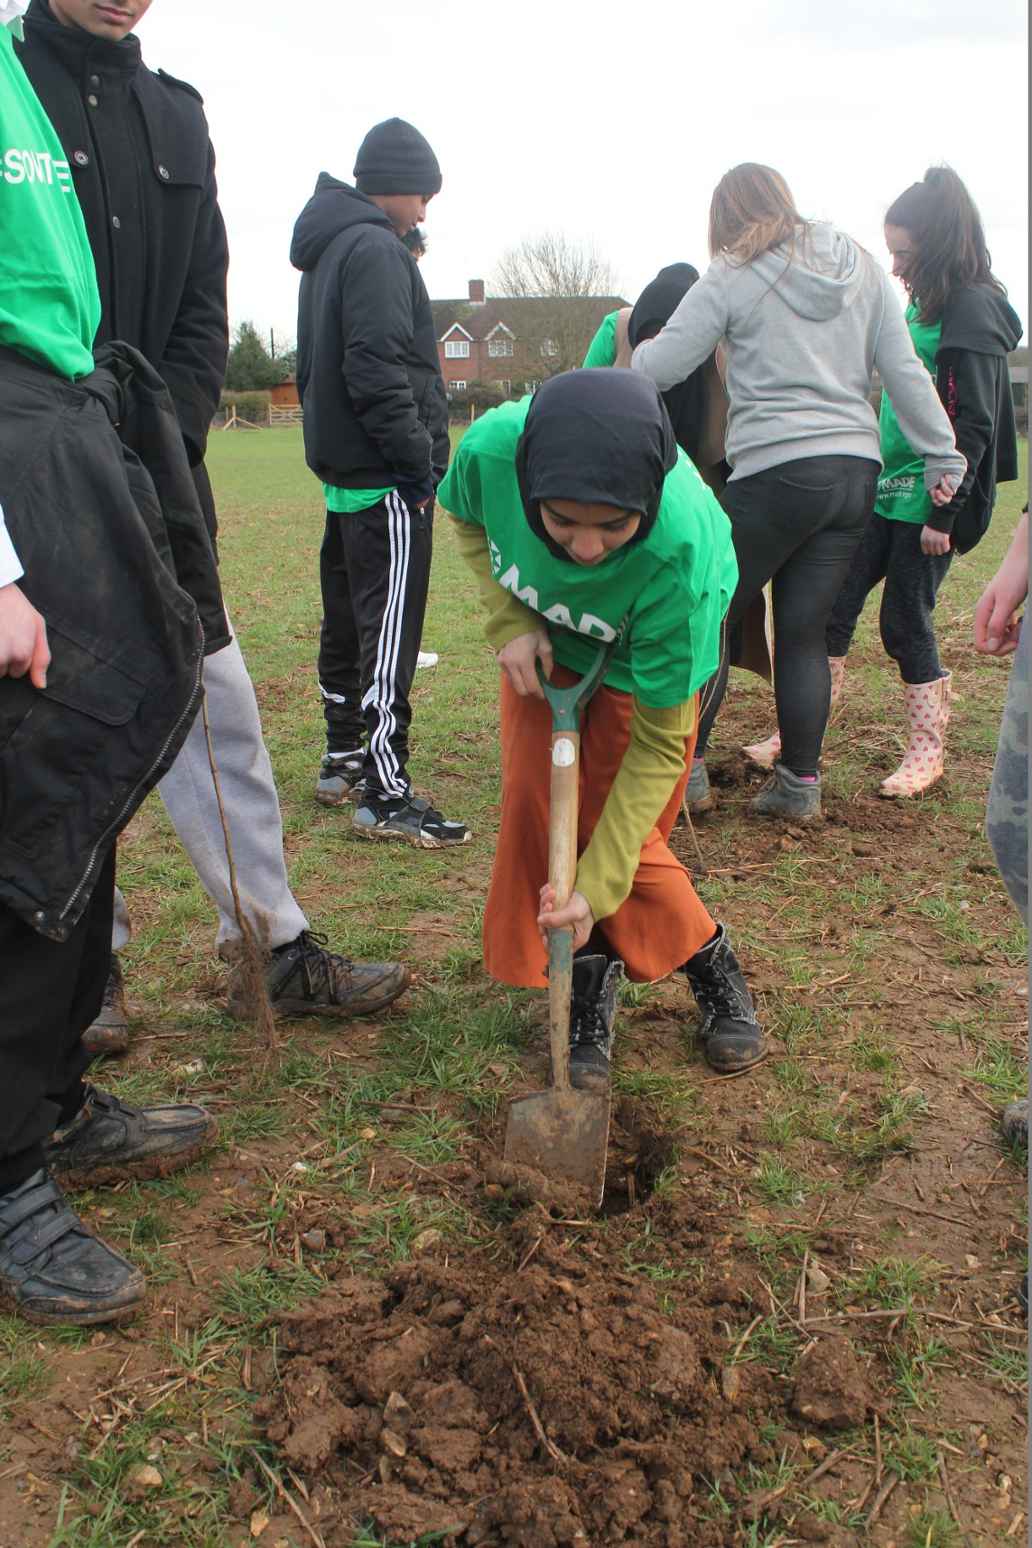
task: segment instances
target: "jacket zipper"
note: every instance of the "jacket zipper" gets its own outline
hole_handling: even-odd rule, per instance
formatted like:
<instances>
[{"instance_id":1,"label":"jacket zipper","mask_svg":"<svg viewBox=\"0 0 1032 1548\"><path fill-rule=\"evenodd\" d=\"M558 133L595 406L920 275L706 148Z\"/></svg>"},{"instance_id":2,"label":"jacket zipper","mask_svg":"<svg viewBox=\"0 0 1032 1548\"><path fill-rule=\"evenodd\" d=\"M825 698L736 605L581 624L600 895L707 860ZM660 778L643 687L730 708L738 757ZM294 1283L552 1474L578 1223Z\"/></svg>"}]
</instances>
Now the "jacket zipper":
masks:
<instances>
[{"instance_id":1,"label":"jacket zipper","mask_svg":"<svg viewBox=\"0 0 1032 1548\"><path fill-rule=\"evenodd\" d=\"M145 774L126 799L118 815L107 831L118 830L125 813L132 805L140 785L146 783L156 767L162 760L168 748L189 712L189 705L177 720ZM75 904L87 883L96 865L100 850L107 847L107 833L95 845L91 853L85 870L67 903L58 916L59 921L64 919ZM194 680L194 693L201 685L204 660L203 637ZM195 715L200 705L192 694L191 699Z\"/></svg>"}]
</instances>

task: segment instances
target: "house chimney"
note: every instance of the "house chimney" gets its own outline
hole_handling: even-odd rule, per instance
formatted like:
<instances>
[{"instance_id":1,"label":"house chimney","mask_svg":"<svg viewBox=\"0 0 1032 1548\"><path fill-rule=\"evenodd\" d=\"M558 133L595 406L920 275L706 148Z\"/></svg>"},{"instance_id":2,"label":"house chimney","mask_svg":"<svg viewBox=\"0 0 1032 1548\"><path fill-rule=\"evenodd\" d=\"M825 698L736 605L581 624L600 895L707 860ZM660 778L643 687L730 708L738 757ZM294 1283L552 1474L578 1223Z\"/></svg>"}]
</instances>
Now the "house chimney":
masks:
<instances>
[{"instance_id":1,"label":"house chimney","mask_svg":"<svg viewBox=\"0 0 1032 1548\"><path fill-rule=\"evenodd\" d=\"M474 305L483 305L485 302L485 282L481 279L473 279L468 281L469 302Z\"/></svg>"}]
</instances>

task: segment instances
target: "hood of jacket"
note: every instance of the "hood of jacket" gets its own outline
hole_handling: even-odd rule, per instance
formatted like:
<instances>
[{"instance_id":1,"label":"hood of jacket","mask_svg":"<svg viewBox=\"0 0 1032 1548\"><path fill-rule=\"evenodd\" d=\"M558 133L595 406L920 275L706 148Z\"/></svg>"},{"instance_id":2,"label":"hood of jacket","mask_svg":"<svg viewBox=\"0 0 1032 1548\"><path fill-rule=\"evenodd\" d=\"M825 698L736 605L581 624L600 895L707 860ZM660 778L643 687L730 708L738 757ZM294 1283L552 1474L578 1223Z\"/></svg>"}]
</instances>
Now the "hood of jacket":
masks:
<instances>
[{"instance_id":1,"label":"hood of jacket","mask_svg":"<svg viewBox=\"0 0 1032 1548\"><path fill-rule=\"evenodd\" d=\"M943 312L940 349L957 348L982 354L1007 355L1017 347L1023 332L1021 321L1004 293L987 284L963 286L951 291Z\"/></svg>"},{"instance_id":2,"label":"hood of jacket","mask_svg":"<svg viewBox=\"0 0 1032 1548\"><path fill-rule=\"evenodd\" d=\"M393 233L393 228L386 214L369 198L350 185L322 171L317 179L315 190L302 211L295 225L290 250L290 260L293 266L302 271L313 269L328 246L342 232L354 226L364 224L378 225Z\"/></svg>"},{"instance_id":3,"label":"hood of jacket","mask_svg":"<svg viewBox=\"0 0 1032 1548\"><path fill-rule=\"evenodd\" d=\"M806 223L793 248L782 245L763 254L749 266L798 316L816 321L827 321L852 305L861 290L869 257L851 238L825 222Z\"/></svg>"},{"instance_id":4,"label":"hood of jacket","mask_svg":"<svg viewBox=\"0 0 1032 1548\"><path fill-rule=\"evenodd\" d=\"M549 498L604 504L641 513L641 522L630 544L644 542L658 517L664 479L677 460L677 446L663 401L654 383L638 373L601 367L565 372L546 381L534 394L515 453L517 478L528 525L558 559L574 563L569 554L547 534L541 515L540 502Z\"/></svg>"}]
</instances>

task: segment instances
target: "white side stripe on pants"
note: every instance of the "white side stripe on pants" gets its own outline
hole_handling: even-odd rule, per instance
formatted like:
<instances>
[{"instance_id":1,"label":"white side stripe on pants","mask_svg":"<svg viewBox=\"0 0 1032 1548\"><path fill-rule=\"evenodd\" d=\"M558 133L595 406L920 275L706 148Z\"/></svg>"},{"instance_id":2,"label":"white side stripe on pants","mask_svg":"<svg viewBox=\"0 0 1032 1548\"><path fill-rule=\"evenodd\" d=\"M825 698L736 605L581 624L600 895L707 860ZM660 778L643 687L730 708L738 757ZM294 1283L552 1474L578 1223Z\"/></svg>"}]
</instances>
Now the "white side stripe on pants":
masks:
<instances>
[{"instance_id":1,"label":"white side stripe on pants","mask_svg":"<svg viewBox=\"0 0 1032 1548\"><path fill-rule=\"evenodd\" d=\"M363 701L363 709L374 706L377 722L370 738L369 749L384 793L395 796L404 795L406 787L391 741L397 727L393 706L395 698L395 681L402 630L410 551L410 517L407 507L396 491L384 497L387 511L390 555L387 596L377 644L377 652L372 681Z\"/></svg>"}]
</instances>

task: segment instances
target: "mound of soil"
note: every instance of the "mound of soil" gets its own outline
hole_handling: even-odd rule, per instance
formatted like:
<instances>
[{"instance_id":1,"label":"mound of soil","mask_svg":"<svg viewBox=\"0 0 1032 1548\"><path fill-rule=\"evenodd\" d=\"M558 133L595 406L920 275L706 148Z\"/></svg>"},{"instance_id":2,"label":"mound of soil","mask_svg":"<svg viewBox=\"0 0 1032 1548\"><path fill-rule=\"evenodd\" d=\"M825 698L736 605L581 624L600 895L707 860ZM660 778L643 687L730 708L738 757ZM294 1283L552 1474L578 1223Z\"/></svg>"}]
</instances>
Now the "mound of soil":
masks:
<instances>
[{"instance_id":1,"label":"mound of soil","mask_svg":"<svg viewBox=\"0 0 1032 1548\"><path fill-rule=\"evenodd\" d=\"M289 1466L323 1486L320 1527L328 1546L351 1541L350 1523L370 1519L391 1542L406 1542L431 1531L446 1532L445 1542L537 1548L624 1542L668 1548L723 1543L723 1529L699 1516L708 1497L702 1482L723 1479L746 1460L767 1454L746 1411L762 1372L737 1366L735 1383L720 1380L728 1343L714 1306L741 1297L732 1286L668 1313L649 1280L607 1264L597 1252L551 1242L540 1203L513 1222L515 1242L530 1241L534 1257L522 1267L473 1259L459 1264L419 1259L398 1269L384 1282L354 1276L337 1281L330 1295L279 1320L277 1387L261 1400L259 1415ZM533 1180L509 1178L517 1195L533 1196Z\"/></svg>"}]
</instances>

